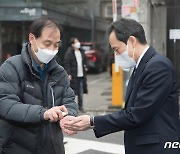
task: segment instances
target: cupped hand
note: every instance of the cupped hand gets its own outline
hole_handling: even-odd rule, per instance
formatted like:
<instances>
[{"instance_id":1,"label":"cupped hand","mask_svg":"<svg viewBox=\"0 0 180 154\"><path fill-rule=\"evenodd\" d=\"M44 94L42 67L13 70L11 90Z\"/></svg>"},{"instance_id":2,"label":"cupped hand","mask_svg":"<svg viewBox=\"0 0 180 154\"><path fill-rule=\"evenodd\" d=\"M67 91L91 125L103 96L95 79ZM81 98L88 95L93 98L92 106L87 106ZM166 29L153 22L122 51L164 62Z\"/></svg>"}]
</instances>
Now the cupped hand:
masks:
<instances>
[{"instance_id":1,"label":"cupped hand","mask_svg":"<svg viewBox=\"0 0 180 154\"><path fill-rule=\"evenodd\" d=\"M63 113L61 112L66 112L64 113L68 114L68 112L65 106L63 105L61 106L55 106L51 108L50 109L45 111L44 114L44 119L46 120L50 120L50 122L56 122L61 119L63 119Z\"/></svg>"}]
</instances>

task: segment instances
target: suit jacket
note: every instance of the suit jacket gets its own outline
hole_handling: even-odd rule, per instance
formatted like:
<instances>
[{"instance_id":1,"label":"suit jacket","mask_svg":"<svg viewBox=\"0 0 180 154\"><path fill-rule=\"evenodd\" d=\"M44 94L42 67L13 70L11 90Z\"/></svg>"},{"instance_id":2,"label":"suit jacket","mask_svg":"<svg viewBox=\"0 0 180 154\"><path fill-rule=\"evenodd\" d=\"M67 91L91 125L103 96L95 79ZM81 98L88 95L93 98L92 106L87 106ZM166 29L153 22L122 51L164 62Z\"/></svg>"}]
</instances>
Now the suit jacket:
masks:
<instances>
[{"instance_id":1,"label":"suit jacket","mask_svg":"<svg viewBox=\"0 0 180 154\"><path fill-rule=\"evenodd\" d=\"M127 90L126 94L125 103L125 108L118 112L103 116L96 116L94 119L95 128L94 130L96 137L101 137L108 134L123 130L125 130L124 138L125 148L126 154L180 154L180 147L179 143L180 133L179 108L178 103L178 95L176 78L174 69L169 59L159 54L151 47L150 47L142 58L137 69L136 70L134 75L130 79ZM172 145L165 146L166 141L171 142ZM177 145L174 149L172 146L176 144Z\"/></svg>"}]
</instances>

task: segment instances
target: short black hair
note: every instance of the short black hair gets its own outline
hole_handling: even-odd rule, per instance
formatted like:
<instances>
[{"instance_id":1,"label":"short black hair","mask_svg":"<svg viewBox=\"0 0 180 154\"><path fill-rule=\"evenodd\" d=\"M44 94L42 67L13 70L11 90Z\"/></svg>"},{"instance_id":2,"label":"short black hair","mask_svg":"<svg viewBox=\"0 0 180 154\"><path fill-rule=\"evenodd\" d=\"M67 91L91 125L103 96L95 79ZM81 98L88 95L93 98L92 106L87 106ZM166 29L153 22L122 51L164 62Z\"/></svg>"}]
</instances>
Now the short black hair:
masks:
<instances>
[{"instance_id":1,"label":"short black hair","mask_svg":"<svg viewBox=\"0 0 180 154\"><path fill-rule=\"evenodd\" d=\"M42 33L42 29L45 27L54 28L58 28L60 32L61 36L61 39L63 34L63 30L62 28L58 22L57 20L47 17L43 16L42 17L35 19L32 23L29 28L29 32L33 34L34 34L35 37L38 38L40 37Z\"/></svg>"},{"instance_id":2,"label":"short black hair","mask_svg":"<svg viewBox=\"0 0 180 154\"><path fill-rule=\"evenodd\" d=\"M73 37L71 39L70 37L69 45L72 46L72 43L73 45L76 39L78 40L78 38L77 37Z\"/></svg>"},{"instance_id":3,"label":"short black hair","mask_svg":"<svg viewBox=\"0 0 180 154\"><path fill-rule=\"evenodd\" d=\"M116 21L111 23L107 30L108 34L108 36L110 35L112 31L114 31L117 39L120 41L125 42L123 43L127 44L127 41L130 36L132 36L136 37L138 41L142 44L146 44L147 43L144 30L141 24L136 21L132 19L129 19L121 18Z\"/></svg>"}]
</instances>

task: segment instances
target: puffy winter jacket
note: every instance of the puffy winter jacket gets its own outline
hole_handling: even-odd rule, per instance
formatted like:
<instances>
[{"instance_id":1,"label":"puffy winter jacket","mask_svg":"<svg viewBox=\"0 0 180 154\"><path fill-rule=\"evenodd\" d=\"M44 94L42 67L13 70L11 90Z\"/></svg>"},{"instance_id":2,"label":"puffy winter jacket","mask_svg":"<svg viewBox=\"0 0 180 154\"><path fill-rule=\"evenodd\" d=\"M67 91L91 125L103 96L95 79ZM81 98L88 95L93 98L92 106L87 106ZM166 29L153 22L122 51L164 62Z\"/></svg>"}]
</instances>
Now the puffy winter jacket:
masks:
<instances>
[{"instance_id":1,"label":"puffy winter jacket","mask_svg":"<svg viewBox=\"0 0 180 154\"><path fill-rule=\"evenodd\" d=\"M71 87L74 91L77 96L78 94L78 86L77 69L77 61L75 56L75 52L73 48L71 47L70 46L66 52L64 59L64 67L67 73L72 76L72 80L70 81L70 85ZM85 70L86 66L86 58L83 50L80 48L81 55L82 57L83 73L84 77L83 75L83 87L84 93L88 93L87 83L86 72Z\"/></svg>"},{"instance_id":2,"label":"puffy winter jacket","mask_svg":"<svg viewBox=\"0 0 180 154\"><path fill-rule=\"evenodd\" d=\"M21 54L10 58L3 63L0 68L0 136L0 153L5 154L50 154L64 154L63 135L59 125L59 122L53 123L48 122L43 119L43 115L46 109L56 106L65 105L67 108L70 115L77 116L77 105L74 101L74 93L70 86L67 73L65 71L54 59L48 64L48 69L43 82L41 80L38 74L32 66L32 63L30 53L30 44L27 43L23 48Z\"/></svg>"}]
</instances>

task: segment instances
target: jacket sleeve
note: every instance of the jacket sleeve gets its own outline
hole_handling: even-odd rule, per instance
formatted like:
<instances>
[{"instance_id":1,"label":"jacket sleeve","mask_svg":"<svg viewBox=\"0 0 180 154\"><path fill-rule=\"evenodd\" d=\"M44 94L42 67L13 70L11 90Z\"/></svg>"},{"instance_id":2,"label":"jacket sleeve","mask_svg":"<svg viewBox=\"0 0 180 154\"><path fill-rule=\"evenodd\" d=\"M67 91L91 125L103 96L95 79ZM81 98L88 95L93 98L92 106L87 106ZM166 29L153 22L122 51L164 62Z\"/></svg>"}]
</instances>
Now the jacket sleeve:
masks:
<instances>
[{"instance_id":1,"label":"jacket sleeve","mask_svg":"<svg viewBox=\"0 0 180 154\"><path fill-rule=\"evenodd\" d=\"M64 82L66 82L63 94L63 101L62 101L63 103L66 107L68 111L68 114L73 116L77 116L78 112L78 106L76 102L75 101L75 96L74 92L70 86L70 82L68 78L68 76L66 76L65 79L66 81Z\"/></svg>"},{"instance_id":2,"label":"jacket sleeve","mask_svg":"<svg viewBox=\"0 0 180 154\"><path fill-rule=\"evenodd\" d=\"M20 83L21 84L19 75L20 75L15 66L14 66L9 60L2 64L2 66L0 68L0 118L9 121L17 123L25 124L32 123L39 123L43 121L44 121L43 115L45 111L45 109L41 106L37 105L23 104L22 99L20 99L22 94L21 87Z\"/></svg>"},{"instance_id":3,"label":"jacket sleeve","mask_svg":"<svg viewBox=\"0 0 180 154\"><path fill-rule=\"evenodd\" d=\"M64 67L68 75L71 75L71 65L69 64L71 64L69 51L68 49L66 53L65 52L64 63Z\"/></svg>"},{"instance_id":4,"label":"jacket sleeve","mask_svg":"<svg viewBox=\"0 0 180 154\"><path fill-rule=\"evenodd\" d=\"M95 128L94 132L95 132L96 137L100 137L108 134L123 130L128 130L136 128L142 126L156 115L162 107L169 94L171 91L173 82L171 68L166 63L162 62L155 62L145 70L144 78L142 82L143 83L138 90L137 94L137 98L134 101L134 106L129 107L125 109L115 113L103 116L97 116L94 118Z\"/></svg>"},{"instance_id":5,"label":"jacket sleeve","mask_svg":"<svg viewBox=\"0 0 180 154\"><path fill-rule=\"evenodd\" d=\"M85 69L87 69L87 60L85 54L85 50L81 49L81 51L83 58L83 64Z\"/></svg>"}]
</instances>

